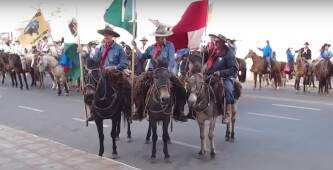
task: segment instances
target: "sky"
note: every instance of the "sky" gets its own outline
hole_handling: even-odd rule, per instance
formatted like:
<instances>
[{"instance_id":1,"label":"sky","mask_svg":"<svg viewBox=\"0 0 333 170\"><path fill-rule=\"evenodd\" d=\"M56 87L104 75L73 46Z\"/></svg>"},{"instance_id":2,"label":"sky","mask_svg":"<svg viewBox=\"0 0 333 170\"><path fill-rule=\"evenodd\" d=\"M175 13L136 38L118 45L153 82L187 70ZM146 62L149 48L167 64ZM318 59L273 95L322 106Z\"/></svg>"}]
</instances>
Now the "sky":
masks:
<instances>
[{"instance_id":1,"label":"sky","mask_svg":"<svg viewBox=\"0 0 333 170\"><path fill-rule=\"evenodd\" d=\"M332 44L333 40L333 12L332 8L333 2L322 0L311 1L283 0L278 1L268 0L214 0L212 19L208 25L207 33L223 34L229 38L238 40L237 43L238 49L237 56L241 58L245 57L249 49L255 49L264 45L265 40L270 40L272 47L277 53L277 58L282 61L286 60L285 50L290 47L297 49L302 47L305 41L308 41L315 57L319 56L319 50L322 44L327 42ZM93 1L77 0L12 0L10 1L1 2L0 11L0 19L1 23L0 32L13 31L15 35L15 29L25 26L35 13L37 8L40 7L46 19L51 22L52 35L53 39L57 40L64 36L67 41L71 36L67 26L72 17L76 17L79 24L79 32L82 42L85 43L91 40L100 40L104 38L95 31L104 27L103 15L107 7L111 4L112 0L97 0ZM175 25L179 20L186 8L193 0L137 0L138 26L138 39L145 35L152 44L153 38L149 35L156 29L147 19L157 19L164 23L171 25ZM125 31L115 28L121 35L120 41L130 42L131 38Z\"/></svg>"}]
</instances>

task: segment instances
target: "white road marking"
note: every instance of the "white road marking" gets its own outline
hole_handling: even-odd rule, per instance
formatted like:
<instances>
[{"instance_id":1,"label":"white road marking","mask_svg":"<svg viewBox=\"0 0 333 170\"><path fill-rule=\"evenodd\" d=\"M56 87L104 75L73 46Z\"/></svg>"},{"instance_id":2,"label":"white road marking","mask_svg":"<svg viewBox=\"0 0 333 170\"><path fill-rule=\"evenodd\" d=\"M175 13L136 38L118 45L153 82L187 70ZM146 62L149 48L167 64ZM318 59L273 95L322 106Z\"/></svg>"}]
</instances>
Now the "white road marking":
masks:
<instances>
[{"instance_id":1,"label":"white road marking","mask_svg":"<svg viewBox=\"0 0 333 170\"><path fill-rule=\"evenodd\" d=\"M32 111L39 112L41 113L45 111L39 109L30 107L29 106L25 106L19 105L21 106L16 106L19 108Z\"/></svg>"},{"instance_id":2,"label":"white road marking","mask_svg":"<svg viewBox=\"0 0 333 170\"><path fill-rule=\"evenodd\" d=\"M298 109L311 110L316 111L320 111L322 110L318 108L314 108L299 106L288 105L280 104L272 104L273 106L282 107L294 108Z\"/></svg>"},{"instance_id":3,"label":"white road marking","mask_svg":"<svg viewBox=\"0 0 333 170\"><path fill-rule=\"evenodd\" d=\"M302 119L288 117L275 115L267 114L256 113L248 112L249 115L252 115L266 117L271 118L282 119L291 120L298 121Z\"/></svg>"},{"instance_id":4,"label":"white road marking","mask_svg":"<svg viewBox=\"0 0 333 170\"><path fill-rule=\"evenodd\" d=\"M189 144L184 142L178 141L171 139L171 143L174 144L175 144L191 148L199 150L202 148L200 146ZM221 151L217 150L216 151L216 147L215 150L217 153L221 153ZM162 140L160 137L158 140L162 141ZM208 141L206 138L207 142L208 142ZM209 145L209 143L206 144Z\"/></svg>"},{"instance_id":5,"label":"white road marking","mask_svg":"<svg viewBox=\"0 0 333 170\"><path fill-rule=\"evenodd\" d=\"M325 105L329 106L333 106L333 103L326 102L320 101L312 101L296 99L291 99L279 97L273 97L257 95L250 95L246 94L242 96L245 97L259 99L263 99L279 101L294 102L310 104Z\"/></svg>"},{"instance_id":6,"label":"white road marking","mask_svg":"<svg viewBox=\"0 0 333 170\"><path fill-rule=\"evenodd\" d=\"M86 122L86 120L78 118L72 118L72 120L84 123ZM106 128L111 127L109 125L103 124L103 127ZM95 125L95 122L88 122L89 124L94 125Z\"/></svg>"},{"instance_id":7,"label":"white road marking","mask_svg":"<svg viewBox=\"0 0 333 170\"><path fill-rule=\"evenodd\" d=\"M240 127L236 126L235 128L241 130L251 132L260 133L264 132L262 130L252 129L253 128Z\"/></svg>"}]
</instances>

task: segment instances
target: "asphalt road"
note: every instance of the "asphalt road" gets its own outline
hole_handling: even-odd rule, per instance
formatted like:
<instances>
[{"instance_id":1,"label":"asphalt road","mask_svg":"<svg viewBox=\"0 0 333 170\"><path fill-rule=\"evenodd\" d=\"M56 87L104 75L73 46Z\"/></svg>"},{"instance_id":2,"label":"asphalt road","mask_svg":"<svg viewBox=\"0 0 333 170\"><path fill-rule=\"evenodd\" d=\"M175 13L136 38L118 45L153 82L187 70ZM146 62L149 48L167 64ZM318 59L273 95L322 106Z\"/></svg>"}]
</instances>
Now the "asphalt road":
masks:
<instances>
[{"instance_id":1,"label":"asphalt road","mask_svg":"<svg viewBox=\"0 0 333 170\"><path fill-rule=\"evenodd\" d=\"M225 127L218 122L215 133L215 139L217 155L213 161L209 156L199 160L197 155L200 145L199 130L195 121L190 121L186 123L174 123L174 131L170 133L173 143L169 147L172 163L166 163L163 158L162 141L158 141L158 160L153 165L150 161L151 144L144 144L148 121L136 122L132 125L133 140L129 144L126 139L126 129L122 126L121 138L118 144L119 157L117 160L135 167L147 170L213 170L217 169L228 170L281 170L285 169L296 170L331 170L333 166L332 160L333 156L333 149L332 145L333 137L332 133L333 125L333 95L325 96L320 96L313 90L311 94L296 93L290 86L276 91L270 87L259 90L252 90L252 85L245 84L242 96L239 102L239 109L237 117L236 141L232 143L224 142ZM75 148L96 154L98 153L98 140L96 127L92 124L87 128L82 120L83 114L82 97L74 92L69 96L57 96L55 91L48 89L32 89L28 91L10 88L9 84L0 87L0 123L60 142ZM111 157L112 145L110 134L110 121L105 121L105 147L106 152L104 156Z\"/></svg>"}]
</instances>

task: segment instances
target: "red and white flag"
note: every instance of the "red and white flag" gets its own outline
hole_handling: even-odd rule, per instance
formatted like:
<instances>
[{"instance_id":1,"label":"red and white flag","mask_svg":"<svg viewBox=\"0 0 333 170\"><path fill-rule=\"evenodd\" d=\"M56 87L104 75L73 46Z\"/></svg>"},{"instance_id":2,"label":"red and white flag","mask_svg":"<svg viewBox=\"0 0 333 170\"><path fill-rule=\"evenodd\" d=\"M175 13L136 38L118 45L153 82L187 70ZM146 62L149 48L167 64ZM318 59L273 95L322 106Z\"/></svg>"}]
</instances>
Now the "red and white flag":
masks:
<instances>
[{"instance_id":1,"label":"red and white flag","mask_svg":"<svg viewBox=\"0 0 333 170\"><path fill-rule=\"evenodd\" d=\"M197 0L199 1L192 2L188 7L183 15L181 19L172 29L172 30L174 34L166 38L168 40L174 43L176 50L178 50L184 48L189 48L191 49L198 48L200 45L204 31L207 25L208 13L208 0Z\"/></svg>"}]
</instances>

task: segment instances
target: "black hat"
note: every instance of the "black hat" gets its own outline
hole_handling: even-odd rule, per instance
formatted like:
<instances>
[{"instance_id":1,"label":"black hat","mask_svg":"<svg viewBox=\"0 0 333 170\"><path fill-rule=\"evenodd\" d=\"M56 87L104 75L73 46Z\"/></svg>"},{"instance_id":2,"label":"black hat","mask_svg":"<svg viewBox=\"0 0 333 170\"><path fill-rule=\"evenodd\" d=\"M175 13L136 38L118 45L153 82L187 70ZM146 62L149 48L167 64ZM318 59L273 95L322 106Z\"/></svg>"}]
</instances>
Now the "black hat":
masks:
<instances>
[{"instance_id":1,"label":"black hat","mask_svg":"<svg viewBox=\"0 0 333 170\"><path fill-rule=\"evenodd\" d=\"M107 34L112 36L116 38L121 36L116 32L109 26L105 26L105 28L97 31L98 33L103 35Z\"/></svg>"},{"instance_id":2,"label":"black hat","mask_svg":"<svg viewBox=\"0 0 333 170\"><path fill-rule=\"evenodd\" d=\"M305 42L304 45L311 45L307 42Z\"/></svg>"}]
</instances>

